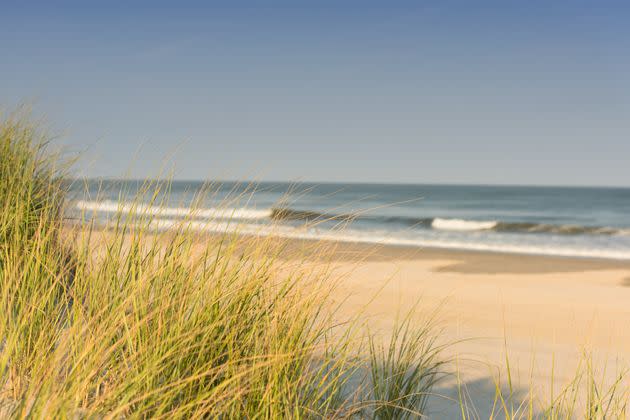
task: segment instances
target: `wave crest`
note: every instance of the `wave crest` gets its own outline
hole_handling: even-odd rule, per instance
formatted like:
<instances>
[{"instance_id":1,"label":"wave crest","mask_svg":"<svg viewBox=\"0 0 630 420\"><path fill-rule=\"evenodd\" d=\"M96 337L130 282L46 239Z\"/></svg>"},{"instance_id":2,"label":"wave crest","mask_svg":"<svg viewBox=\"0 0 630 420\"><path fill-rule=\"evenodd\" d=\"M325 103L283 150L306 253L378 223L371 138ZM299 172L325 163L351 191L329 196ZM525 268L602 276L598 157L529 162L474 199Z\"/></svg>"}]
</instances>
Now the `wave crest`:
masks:
<instances>
[{"instance_id":1,"label":"wave crest","mask_svg":"<svg viewBox=\"0 0 630 420\"><path fill-rule=\"evenodd\" d=\"M202 208L180 207L169 207L155 206L139 203L117 202L109 200L103 201L76 201L76 207L81 210L111 213L135 213L145 215L176 217L195 217L209 219L233 219L256 220L265 219L271 217L272 209L230 208Z\"/></svg>"},{"instance_id":2,"label":"wave crest","mask_svg":"<svg viewBox=\"0 0 630 420\"><path fill-rule=\"evenodd\" d=\"M463 231L493 230L496 227L498 222L494 221L476 221L460 219L448 219L434 218L431 224L432 228L440 230Z\"/></svg>"}]
</instances>

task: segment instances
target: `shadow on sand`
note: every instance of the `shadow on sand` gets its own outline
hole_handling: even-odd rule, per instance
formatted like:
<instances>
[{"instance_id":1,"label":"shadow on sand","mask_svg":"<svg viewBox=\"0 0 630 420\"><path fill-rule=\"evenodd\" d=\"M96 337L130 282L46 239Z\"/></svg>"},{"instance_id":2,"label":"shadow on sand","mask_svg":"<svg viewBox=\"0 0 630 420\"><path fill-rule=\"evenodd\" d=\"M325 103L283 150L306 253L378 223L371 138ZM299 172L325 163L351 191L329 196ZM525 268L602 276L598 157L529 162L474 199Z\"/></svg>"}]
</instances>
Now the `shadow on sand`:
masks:
<instances>
[{"instance_id":1,"label":"shadow on sand","mask_svg":"<svg viewBox=\"0 0 630 420\"><path fill-rule=\"evenodd\" d=\"M428 419L455 419L464 417L472 419L505 418L505 408L510 412L527 413L528 408L527 403L530 392L524 388L513 388L511 392L507 384L501 387L501 393L505 400L505 407L500 399L497 399L497 388L494 380L490 376L469 381L465 381L458 385L456 382L434 388L432 397L429 402ZM534 412L532 417L536 418L539 413Z\"/></svg>"}]
</instances>

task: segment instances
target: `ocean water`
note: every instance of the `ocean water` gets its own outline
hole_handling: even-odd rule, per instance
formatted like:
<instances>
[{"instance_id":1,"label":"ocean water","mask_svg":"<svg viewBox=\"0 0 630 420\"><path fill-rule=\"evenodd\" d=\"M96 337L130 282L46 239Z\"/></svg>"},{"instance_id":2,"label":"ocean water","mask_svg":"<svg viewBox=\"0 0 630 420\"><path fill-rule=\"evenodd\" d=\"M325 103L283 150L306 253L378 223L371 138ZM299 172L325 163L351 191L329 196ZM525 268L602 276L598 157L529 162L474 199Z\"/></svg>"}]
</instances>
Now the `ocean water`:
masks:
<instances>
[{"instance_id":1,"label":"ocean water","mask_svg":"<svg viewBox=\"0 0 630 420\"><path fill-rule=\"evenodd\" d=\"M239 183L229 182L210 184L200 182L176 181L164 186L162 191L153 198L146 194L138 201L135 197L143 188L143 181L91 181L73 181L71 199L68 204L68 217L94 218L98 223L107 223L120 209L129 214L134 212L151 215L155 229L167 229L186 219L191 229L211 231L235 230L243 233L280 235L286 237L335 239L345 241L412 246L595 258L630 259L630 189L500 186L300 183Z\"/></svg>"}]
</instances>

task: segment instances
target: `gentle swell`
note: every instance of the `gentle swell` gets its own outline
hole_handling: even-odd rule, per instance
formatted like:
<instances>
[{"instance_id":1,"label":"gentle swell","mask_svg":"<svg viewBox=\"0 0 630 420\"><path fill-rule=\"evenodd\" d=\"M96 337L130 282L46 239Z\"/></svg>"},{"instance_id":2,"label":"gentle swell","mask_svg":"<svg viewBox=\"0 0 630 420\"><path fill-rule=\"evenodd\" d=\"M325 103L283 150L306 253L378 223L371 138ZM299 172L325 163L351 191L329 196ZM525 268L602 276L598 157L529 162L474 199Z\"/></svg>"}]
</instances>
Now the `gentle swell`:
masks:
<instances>
[{"instance_id":1,"label":"gentle swell","mask_svg":"<svg viewBox=\"0 0 630 420\"><path fill-rule=\"evenodd\" d=\"M606 227L571 225L558 225L529 223L498 223L494 230L499 231L530 233L548 233L572 235L584 234L595 235L626 235L630 233L630 230L626 229L618 229Z\"/></svg>"},{"instance_id":2,"label":"gentle swell","mask_svg":"<svg viewBox=\"0 0 630 420\"><path fill-rule=\"evenodd\" d=\"M527 233L546 233L562 235L630 235L630 229L623 229L595 226L565 225L541 224L537 223L517 222L478 221L455 219L445 219L435 218L431 224L432 228L442 230L471 231L486 230L500 232Z\"/></svg>"}]
</instances>

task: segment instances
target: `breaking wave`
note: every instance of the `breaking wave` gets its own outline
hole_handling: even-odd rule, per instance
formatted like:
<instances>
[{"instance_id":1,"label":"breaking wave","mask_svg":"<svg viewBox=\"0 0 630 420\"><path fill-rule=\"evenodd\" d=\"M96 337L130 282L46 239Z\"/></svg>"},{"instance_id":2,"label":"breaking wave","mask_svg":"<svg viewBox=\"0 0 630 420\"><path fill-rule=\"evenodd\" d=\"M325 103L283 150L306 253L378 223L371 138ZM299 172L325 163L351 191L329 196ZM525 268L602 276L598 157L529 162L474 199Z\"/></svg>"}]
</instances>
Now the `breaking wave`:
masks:
<instances>
[{"instance_id":1,"label":"breaking wave","mask_svg":"<svg viewBox=\"0 0 630 420\"><path fill-rule=\"evenodd\" d=\"M471 220L452 218L418 218L398 216L383 216L348 214L332 214L306 210L298 210L287 208L272 208L270 217L275 220L301 220L310 222L314 221L341 220L349 221L354 220L365 220L386 223L395 223L438 230L451 231L488 231L522 233L546 233L562 235L630 235L630 229L595 226L567 225L560 225L526 222L505 222L493 220Z\"/></svg>"},{"instance_id":2,"label":"breaking wave","mask_svg":"<svg viewBox=\"0 0 630 420\"><path fill-rule=\"evenodd\" d=\"M448 219L436 218L432 220L431 227L435 229L441 230L464 231L489 230L494 229L497 225L497 221L477 221L458 219Z\"/></svg>"},{"instance_id":3,"label":"breaking wave","mask_svg":"<svg viewBox=\"0 0 630 420\"><path fill-rule=\"evenodd\" d=\"M230 208L204 208L182 207L169 207L146 205L148 204L119 202L108 200L103 201L77 201L76 206L79 210L112 213L133 213L145 215L173 217L190 217L210 219L232 219L257 220L270 218L272 213L272 209Z\"/></svg>"},{"instance_id":4,"label":"breaking wave","mask_svg":"<svg viewBox=\"0 0 630 420\"><path fill-rule=\"evenodd\" d=\"M76 206L79 210L112 213L133 213L163 217L216 219L259 220L282 221L302 221L310 223L314 222L341 221L349 222L357 220L375 222L385 226L391 223L413 227L443 231L471 232L480 231L508 232L515 233L569 235L619 235L630 236L630 229L596 226L570 225L559 225L528 222L508 222L493 220L470 220L454 218L418 218L399 216L380 216L365 214L338 214L282 207L276 207L260 209L243 207L237 208L222 208L164 207L138 203L117 202L110 200L103 201L77 201Z\"/></svg>"}]
</instances>

